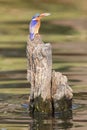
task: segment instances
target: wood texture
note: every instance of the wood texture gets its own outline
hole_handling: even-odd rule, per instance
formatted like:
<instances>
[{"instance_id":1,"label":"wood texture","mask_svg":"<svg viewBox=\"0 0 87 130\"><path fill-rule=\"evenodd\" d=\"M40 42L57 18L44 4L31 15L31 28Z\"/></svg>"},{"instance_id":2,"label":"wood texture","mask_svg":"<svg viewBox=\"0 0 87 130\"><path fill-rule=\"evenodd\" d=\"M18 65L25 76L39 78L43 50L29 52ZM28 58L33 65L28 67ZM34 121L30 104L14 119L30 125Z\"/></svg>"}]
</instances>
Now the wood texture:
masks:
<instances>
[{"instance_id":1,"label":"wood texture","mask_svg":"<svg viewBox=\"0 0 87 130\"><path fill-rule=\"evenodd\" d=\"M52 71L52 51L51 44L49 43L44 44L40 36L38 35L36 35L34 40L32 41L31 41L28 36L27 47L27 78L31 85L31 90L29 98L29 110L33 112L37 111L47 113L51 113L55 111L53 110L57 111L59 110L59 104L58 102L62 99L71 100L73 95L72 93L72 89L70 88L68 84L67 77L63 75L59 72ZM68 101L63 100L66 102ZM56 105L57 103L58 105Z\"/></svg>"}]
</instances>

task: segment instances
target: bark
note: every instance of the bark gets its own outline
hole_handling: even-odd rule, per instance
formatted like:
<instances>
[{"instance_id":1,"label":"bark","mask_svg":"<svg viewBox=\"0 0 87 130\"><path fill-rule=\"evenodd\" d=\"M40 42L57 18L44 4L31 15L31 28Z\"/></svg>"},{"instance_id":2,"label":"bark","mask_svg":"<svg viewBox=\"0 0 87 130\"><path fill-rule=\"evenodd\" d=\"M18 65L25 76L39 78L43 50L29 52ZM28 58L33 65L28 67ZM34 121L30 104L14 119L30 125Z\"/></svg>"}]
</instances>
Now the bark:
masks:
<instances>
[{"instance_id":1,"label":"bark","mask_svg":"<svg viewBox=\"0 0 87 130\"><path fill-rule=\"evenodd\" d=\"M29 38L29 36L28 35L27 48L27 80L30 82L31 86L31 90L29 98L29 111L32 113L36 111L37 113L37 111L45 113L54 113L54 109L55 111L55 112L59 110L59 108L61 109L59 101L63 99L64 99L65 104L64 108L65 110L65 106L69 106L67 102L67 100L71 102L72 96L72 90L69 86L67 81L67 77L62 75L62 74L58 72L52 71L52 51L51 44L49 43L44 44L40 36L36 35L34 40L32 42Z\"/></svg>"}]
</instances>

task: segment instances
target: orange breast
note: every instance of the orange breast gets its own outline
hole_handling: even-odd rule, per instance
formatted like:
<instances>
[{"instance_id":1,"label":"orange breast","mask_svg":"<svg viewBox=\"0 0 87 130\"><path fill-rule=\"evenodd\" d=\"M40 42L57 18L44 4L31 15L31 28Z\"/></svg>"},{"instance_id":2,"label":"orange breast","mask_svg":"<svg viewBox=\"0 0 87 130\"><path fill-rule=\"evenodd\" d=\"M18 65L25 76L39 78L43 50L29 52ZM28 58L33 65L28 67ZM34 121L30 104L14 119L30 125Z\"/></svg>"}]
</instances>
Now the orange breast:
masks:
<instances>
[{"instance_id":1,"label":"orange breast","mask_svg":"<svg viewBox=\"0 0 87 130\"><path fill-rule=\"evenodd\" d=\"M40 24L40 20L39 20L35 28L35 34L39 33Z\"/></svg>"}]
</instances>

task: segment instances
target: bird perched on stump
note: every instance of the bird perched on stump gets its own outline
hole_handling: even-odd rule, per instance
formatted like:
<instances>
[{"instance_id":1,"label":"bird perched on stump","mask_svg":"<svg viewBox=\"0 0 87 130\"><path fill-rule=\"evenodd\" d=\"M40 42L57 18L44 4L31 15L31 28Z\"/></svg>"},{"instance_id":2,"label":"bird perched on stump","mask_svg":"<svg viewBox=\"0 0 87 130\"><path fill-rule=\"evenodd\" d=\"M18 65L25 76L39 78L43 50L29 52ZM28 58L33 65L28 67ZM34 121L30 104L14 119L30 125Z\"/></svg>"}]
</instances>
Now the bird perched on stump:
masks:
<instances>
[{"instance_id":1,"label":"bird perched on stump","mask_svg":"<svg viewBox=\"0 0 87 130\"><path fill-rule=\"evenodd\" d=\"M49 16L51 14L49 13L43 13L41 14L37 14L34 16L33 16L29 26L30 35L30 39L33 40L34 40L35 35L38 34L39 34L40 22L41 18L43 18L45 16Z\"/></svg>"}]
</instances>

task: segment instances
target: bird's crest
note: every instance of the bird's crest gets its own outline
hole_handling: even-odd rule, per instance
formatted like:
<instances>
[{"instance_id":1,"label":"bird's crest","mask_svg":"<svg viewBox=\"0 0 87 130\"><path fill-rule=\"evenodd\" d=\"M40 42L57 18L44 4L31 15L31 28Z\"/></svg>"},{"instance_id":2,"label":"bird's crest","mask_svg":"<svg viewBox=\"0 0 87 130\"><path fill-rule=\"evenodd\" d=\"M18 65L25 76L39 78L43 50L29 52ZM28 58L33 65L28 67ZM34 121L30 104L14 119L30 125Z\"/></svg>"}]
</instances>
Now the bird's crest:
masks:
<instances>
[{"instance_id":1,"label":"bird's crest","mask_svg":"<svg viewBox=\"0 0 87 130\"><path fill-rule=\"evenodd\" d=\"M40 16L40 14L38 13L36 14L32 17L32 20L35 19L35 18Z\"/></svg>"}]
</instances>

